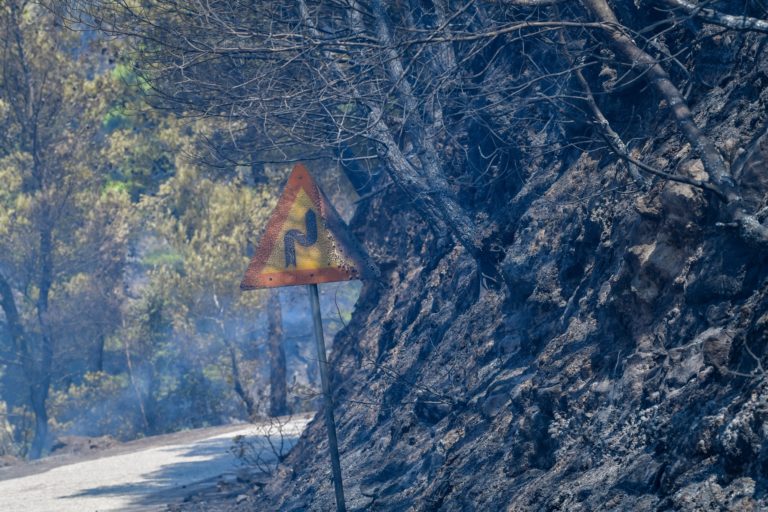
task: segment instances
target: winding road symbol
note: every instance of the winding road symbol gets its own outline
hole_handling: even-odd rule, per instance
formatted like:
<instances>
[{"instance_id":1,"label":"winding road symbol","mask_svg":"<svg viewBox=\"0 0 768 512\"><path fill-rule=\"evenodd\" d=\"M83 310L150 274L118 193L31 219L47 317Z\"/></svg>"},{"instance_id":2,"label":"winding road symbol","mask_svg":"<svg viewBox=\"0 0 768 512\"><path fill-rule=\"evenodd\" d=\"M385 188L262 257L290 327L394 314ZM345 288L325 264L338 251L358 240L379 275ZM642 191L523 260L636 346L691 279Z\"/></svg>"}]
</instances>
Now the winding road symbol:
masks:
<instances>
[{"instance_id":1,"label":"winding road symbol","mask_svg":"<svg viewBox=\"0 0 768 512\"><path fill-rule=\"evenodd\" d=\"M286 268L292 266L296 267L296 259L295 244L297 243L303 247L308 247L315 244L318 238L318 231L316 215L312 209L308 209L305 215L306 234L296 229L292 229L286 232L284 236L285 258L285 262Z\"/></svg>"}]
</instances>

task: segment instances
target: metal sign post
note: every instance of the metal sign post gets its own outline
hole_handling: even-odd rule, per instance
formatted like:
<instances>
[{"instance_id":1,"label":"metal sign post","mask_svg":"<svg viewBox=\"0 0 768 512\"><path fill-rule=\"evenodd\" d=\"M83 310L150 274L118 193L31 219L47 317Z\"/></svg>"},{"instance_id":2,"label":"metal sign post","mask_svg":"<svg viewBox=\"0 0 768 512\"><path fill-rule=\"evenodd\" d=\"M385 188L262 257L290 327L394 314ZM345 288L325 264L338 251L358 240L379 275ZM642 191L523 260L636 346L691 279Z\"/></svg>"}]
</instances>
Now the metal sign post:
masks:
<instances>
[{"instance_id":1,"label":"metal sign post","mask_svg":"<svg viewBox=\"0 0 768 512\"><path fill-rule=\"evenodd\" d=\"M327 429L336 503L338 512L346 512L345 500L343 488L342 477L338 447L332 397L330 389L328 364L326 354L318 290L316 283L307 285L313 319L314 335L317 347L321 380L322 391L324 396L324 402L325 420Z\"/></svg>"}]
</instances>

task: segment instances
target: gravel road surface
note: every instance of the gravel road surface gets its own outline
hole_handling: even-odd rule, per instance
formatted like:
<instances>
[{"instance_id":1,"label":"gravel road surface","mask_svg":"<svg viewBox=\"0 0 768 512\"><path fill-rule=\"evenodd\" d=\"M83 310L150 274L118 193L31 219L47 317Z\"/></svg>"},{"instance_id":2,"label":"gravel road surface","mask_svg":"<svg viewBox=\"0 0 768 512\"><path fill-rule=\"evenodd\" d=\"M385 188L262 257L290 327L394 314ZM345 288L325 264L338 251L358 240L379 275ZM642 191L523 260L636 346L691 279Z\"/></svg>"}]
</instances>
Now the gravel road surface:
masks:
<instances>
[{"instance_id":1,"label":"gravel road surface","mask_svg":"<svg viewBox=\"0 0 768 512\"><path fill-rule=\"evenodd\" d=\"M167 504L179 501L198 487L212 484L218 478L234 475L238 468L236 459L228 451L235 436L242 435L253 439L256 444L265 447L265 458L272 457L264 437L269 435L274 441L280 437L274 424L265 423L203 429L144 439L86 456L72 456L52 457L32 463L0 470L0 510L7 512L65 512L150 511L165 510ZM306 426L309 416L282 419L280 430L285 442L293 444Z\"/></svg>"}]
</instances>

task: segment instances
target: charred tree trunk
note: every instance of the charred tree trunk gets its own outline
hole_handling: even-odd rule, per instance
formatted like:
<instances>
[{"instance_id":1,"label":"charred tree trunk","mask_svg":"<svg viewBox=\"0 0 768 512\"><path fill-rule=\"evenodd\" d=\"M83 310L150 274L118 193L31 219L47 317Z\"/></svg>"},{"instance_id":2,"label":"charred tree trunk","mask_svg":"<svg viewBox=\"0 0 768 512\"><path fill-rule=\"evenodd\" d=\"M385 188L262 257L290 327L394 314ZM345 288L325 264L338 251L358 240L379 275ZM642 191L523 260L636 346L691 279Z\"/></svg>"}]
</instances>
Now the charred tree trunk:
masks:
<instances>
[{"instance_id":1,"label":"charred tree trunk","mask_svg":"<svg viewBox=\"0 0 768 512\"><path fill-rule=\"evenodd\" d=\"M664 68L650 55L638 47L632 39L622 28L623 26L605 0L584 0L585 4L595 17L605 24L612 45L627 58L636 65L641 73L647 74L649 80L654 87L668 102L674 117L681 130L694 149L701 155L705 167L710 174L713 181L719 186L725 186L732 181L721 156L714 145L701 131L695 122L692 114L682 94L672 82L670 77Z\"/></svg>"},{"instance_id":2,"label":"charred tree trunk","mask_svg":"<svg viewBox=\"0 0 768 512\"><path fill-rule=\"evenodd\" d=\"M53 239L49 216L46 215L40 235L40 261L39 295L37 303L37 315L41 333L40 340L41 344L39 367L35 368L28 377L30 381L30 404L35 416L35 432L30 453L31 458L39 458L44 451L48 435L48 426L47 403L50 388L54 346L53 340L47 327L47 317L50 291L53 280Z\"/></svg>"},{"instance_id":3,"label":"charred tree trunk","mask_svg":"<svg viewBox=\"0 0 768 512\"><path fill-rule=\"evenodd\" d=\"M5 315L7 326L15 353L20 360L25 377L34 384L35 367L30 353L25 330L22 324L11 285L4 275L0 274L0 305ZM35 440L39 439L37 435L38 431L47 431L47 414L43 405L42 409L43 413L35 416ZM33 445L29 455L37 459L42 451L42 445L37 446ZM30 385L31 394L30 398L33 403L36 398L34 385Z\"/></svg>"},{"instance_id":4,"label":"charred tree trunk","mask_svg":"<svg viewBox=\"0 0 768 512\"><path fill-rule=\"evenodd\" d=\"M100 372L104 372L104 363L105 341L105 337L102 333L98 338L97 342L94 366L95 371Z\"/></svg>"},{"instance_id":5,"label":"charred tree trunk","mask_svg":"<svg viewBox=\"0 0 768 512\"><path fill-rule=\"evenodd\" d=\"M269 292L269 298L267 306L268 330L268 345L270 364L270 400L269 413L272 417L285 415L290 413L287 404L287 380L286 357L283 342L282 314L278 290L272 288Z\"/></svg>"},{"instance_id":6,"label":"charred tree trunk","mask_svg":"<svg viewBox=\"0 0 768 512\"><path fill-rule=\"evenodd\" d=\"M25 336L24 330L22 326L16 304L10 284L4 276L0 273L0 303L6 318L6 323L13 345L14 351L22 357L22 363L24 363L23 357L26 352L24 336Z\"/></svg>"},{"instance_id":7,"label":"charred tree trunk","mask_svg":"<svg viewBox=\"0 0 768 512\"><path fill-rule=\"evenodd\" d=\"M41 359L38 363L30 350L25 330L21 322L11 285L4 276L0 275L0 304L5 315L14 348L20 360L23 371L29 387L29 404L35 416L35 431L29 454L30 458L39 458L43 453L48 435L48 425L47 402L50 389L53 347L50 339L44 332L42 338ZM42 288L38 306L43 311L47 311L48 296L50 288L50 283L46 288ZM38 310L39 319L45 315Z\"/></svg>"},{"instance_id":8,"label":"charred tree trunk","mask_svg":"<svg viewBox=\"0 0 768 512\"><path fill-rule=\"evenodd\" d=\"M36 459L41 457L44 449L48 434L48 418L46 405L48 396L50 381L50 377L42 377L40 382L36 382L31 385L30 396L30 402L35 418L35 428L34 435L30 451L30 458Z\"/></svg>"},{"instance_id":9,"label":"charred tree trunk","mask_svg":"<svg viewBox=\"0 0 768 512\"><path fill-rule=\"evenodd\" d=\"M439 235L452 235L475 259L482 260L483 248L478 236L476 227L452 192L443 171L444 165L439 156L435 143L444 116L438 107L432 114L432 120L426 119L406 72L401 57L396 50L390 26L391 22L384 6L379 0L373 0L371 7L375 22L376 37L385 49L387 75L392 87L401 101L404 111L404 127L409 136L420 162L418 168L408 163L406 159L400 159L387 139L378 141L386 147L387 152L381 155L390 165L394 181L411 194L414 199L425 206L420 209L444 225L447 232L440 230ZM369 107L372 119L376 119L375 131L381 140L383 134L383 112ZM350 12L351 25L362 34L365 30L361 15L354 7ZM386 132L391 134L392 130L387 127Z\"/></svg>"},{"instance_id":10,"label":"charred tree trunk","mask_svg":"<svg viewBox=\"0 0 768 512\"><path fill-rule=\"evenodd\" d=\"M249 419L254 419L256 412L255 402L252 396L248 393L243 385L236 350L231 341L227 340L226 343L229 351L234 390L243 402Z\"/></svg>"},{"instance_id":11,"label":"charred tree trunk","mask_svg":"<svg viewBox=\"0 0 768 512\"><path fill-rule=\"evenodd\" d=\"M125 339L124 346L126 365L130 381L134 392L141 416L143 428L145 433L150 433L150 427L145 402L142 395L142 391L138 383L135 375L129 341Z\"/></svg>"}]
</instances>

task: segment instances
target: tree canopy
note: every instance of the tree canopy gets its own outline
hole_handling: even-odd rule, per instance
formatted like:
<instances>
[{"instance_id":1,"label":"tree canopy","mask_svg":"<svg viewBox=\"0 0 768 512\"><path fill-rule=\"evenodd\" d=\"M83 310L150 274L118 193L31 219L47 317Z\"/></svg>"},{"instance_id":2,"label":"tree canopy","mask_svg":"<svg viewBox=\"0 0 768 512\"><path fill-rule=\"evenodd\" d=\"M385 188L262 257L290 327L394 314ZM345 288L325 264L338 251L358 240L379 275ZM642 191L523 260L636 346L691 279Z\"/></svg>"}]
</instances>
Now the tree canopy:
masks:
<instances>
[{"instance_id":1,"label":"tree canopy","mask_svg":"<svg viewBox=\"0 0 768 512\"><path fill-rule=\"evenodd\" d=\"M270 367L265 293L240 294L238 286L257 235L273 205L288 166L239 165L230 148L222 147L214 166L205 148L233 126L215 117L188 116L192 111L151 108L145 101L152 87L137 70L138 62L124 38L109 38L82 25L72 25L37 1L13 0L0 7L0 232L0 396L3 402L0 442L5 453L36 458L49 451L53 438L62 434L113 435L123 439L269 414ZM298 399L283 392L279 412L288 412ZM307 385L307 377L290 362L291 376ZM287 387L284 367L282 380L271 387Z\"/></svg>"}]
</instances>

